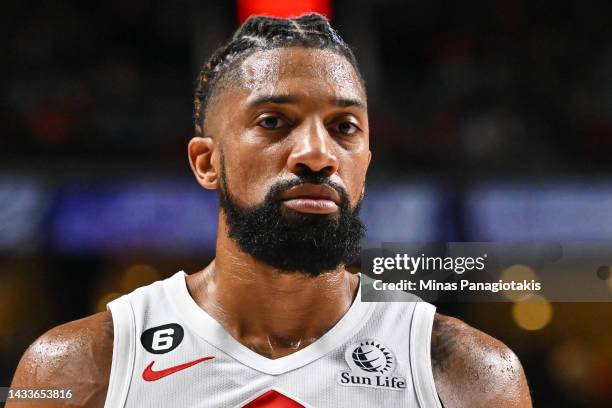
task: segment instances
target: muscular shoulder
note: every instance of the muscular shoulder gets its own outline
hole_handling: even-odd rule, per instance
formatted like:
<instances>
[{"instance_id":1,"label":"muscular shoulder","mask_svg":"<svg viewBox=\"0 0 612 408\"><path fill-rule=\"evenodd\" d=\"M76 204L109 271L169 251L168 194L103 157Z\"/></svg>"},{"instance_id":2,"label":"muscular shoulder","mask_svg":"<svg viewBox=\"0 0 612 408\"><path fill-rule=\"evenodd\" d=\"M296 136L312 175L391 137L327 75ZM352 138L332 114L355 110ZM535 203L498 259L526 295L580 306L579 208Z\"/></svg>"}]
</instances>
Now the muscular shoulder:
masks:
<instances>
[{"instance_id":1,"label":"muscular shoulder","mask_svg":"<svg viewBox=\"0 0 612 408\"><path fill-rule=\"evenodd\" d=\"M113 337L112 315L108 311L97 314L53 328L36 340L25 352L18 366L11 387L43 388L54 388L71 389L74 397L70 406L77 407L103 407L106 395L112 359Z\"/></svg>"},{"instance_id":2,"label":"muscular shoulder","mask_svg":"<svg viewBox=\"0 0 612 408\"><path fill-rule=\"evenodd\" d=\"M447 316L436 314L433 325L431 355L435 381L438 392L446 408L465 407L531 407L529 392L524 372L518 358L505 344L457 319Z\"/></svg>"}]
</instances>

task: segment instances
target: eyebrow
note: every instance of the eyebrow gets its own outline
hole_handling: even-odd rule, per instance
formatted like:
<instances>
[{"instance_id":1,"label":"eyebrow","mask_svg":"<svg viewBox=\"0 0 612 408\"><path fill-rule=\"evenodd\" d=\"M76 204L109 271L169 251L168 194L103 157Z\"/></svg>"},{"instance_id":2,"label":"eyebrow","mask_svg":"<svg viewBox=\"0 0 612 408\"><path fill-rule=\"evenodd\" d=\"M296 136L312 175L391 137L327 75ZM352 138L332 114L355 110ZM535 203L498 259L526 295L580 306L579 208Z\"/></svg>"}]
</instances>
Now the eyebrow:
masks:
<instances>
[{"instance_id":1,"label":"eyebrow","mask_svg":"<svg viewBox=\"0 0 612 408\"><path fill-rule=\"evenodd\" d=\"M366 108L365 104L361 101L356 99L346 98L338 98L333 101L333 105L340 107L356 107L365 110Z\"/></svg>"},{"instance_id":2,"label":"eyebrow","mask_svg":"<svg viewBox=\"0 0 612 408\"><path fill-rule=\"evenodd\" d=\"M288 104L297 102L298 97L291 95L263 95L257 97L248 103L248 107L251 108L261 105L270 103L277 104ZM341 107L356 107L365 110L366 106L363 102L357 99L347 98L337 98L331 101L334 106Z\"/></svg>"}]
</instances>

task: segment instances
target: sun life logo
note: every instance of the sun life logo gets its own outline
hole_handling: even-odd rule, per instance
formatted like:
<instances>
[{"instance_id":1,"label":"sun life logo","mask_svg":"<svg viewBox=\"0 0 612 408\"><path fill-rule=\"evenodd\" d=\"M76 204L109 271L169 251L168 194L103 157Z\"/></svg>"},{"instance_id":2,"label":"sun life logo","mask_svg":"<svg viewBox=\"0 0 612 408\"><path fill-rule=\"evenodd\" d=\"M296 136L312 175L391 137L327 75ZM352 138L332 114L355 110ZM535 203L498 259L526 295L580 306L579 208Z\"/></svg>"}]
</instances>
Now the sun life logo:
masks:
<instances>
[{"instance_id":1,"label":"sun life logo","mask_svg":"<svg viewBox=\"0 0 612 408\"><path fill-rule=\"evenodd\" d=\"M358 386L396 390L402 390L406 388L406 380L401 377L392 375L396 368L396 359L392 351L375 339L365 339L351 345L345 350L345 359L351 371L341 371L338 377L338 381L340 385L349 386Z\"/></svg>"},{"instance_id":2,"label":"sun life logo","mask_svg":"<svg viewBox=\"0 0 612 408\"><path fill-rule=\"evenodd\" d=\"M378 342L373 340L369 341L362 341L352 352L352 360L358 368L369 373L374 373L385 374L393 371L395 363L394 358L390 351L388 350Z\"/></svg>"}]
</instances>

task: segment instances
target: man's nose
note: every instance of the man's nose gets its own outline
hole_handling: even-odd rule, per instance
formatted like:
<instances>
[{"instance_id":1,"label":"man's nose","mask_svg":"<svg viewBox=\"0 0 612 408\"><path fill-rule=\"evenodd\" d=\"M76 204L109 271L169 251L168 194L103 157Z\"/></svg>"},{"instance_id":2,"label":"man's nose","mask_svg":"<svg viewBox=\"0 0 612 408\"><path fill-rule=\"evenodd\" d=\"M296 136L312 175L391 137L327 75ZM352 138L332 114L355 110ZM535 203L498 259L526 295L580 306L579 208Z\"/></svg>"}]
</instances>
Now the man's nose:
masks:
<instances>
[{"instance_id":1,"label":"man's nose","mask_svg":"<svg viewBox=\"0 0 612 408\"><path fill-rule=\"evenodd\" d=\"M339 164L338 159L334 151L334 141L322 122L318 121L313 121L309 123L305 123L299 128L295 130L299 133L295 135L295 143L289 156L288 161L288 169L293 173L298 175L304 172L307 168L312 172L316 173L321 172L328 177L337 172Z\"/></svg>"}]
</instances>

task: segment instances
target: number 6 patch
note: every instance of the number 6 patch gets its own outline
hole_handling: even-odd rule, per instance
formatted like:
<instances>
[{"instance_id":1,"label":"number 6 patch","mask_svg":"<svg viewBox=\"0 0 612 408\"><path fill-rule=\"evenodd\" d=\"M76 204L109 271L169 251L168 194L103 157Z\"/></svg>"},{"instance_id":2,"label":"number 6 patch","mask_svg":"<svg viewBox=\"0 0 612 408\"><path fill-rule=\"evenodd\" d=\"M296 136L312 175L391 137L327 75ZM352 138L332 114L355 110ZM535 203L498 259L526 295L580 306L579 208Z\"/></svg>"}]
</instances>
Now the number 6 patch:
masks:
<instances>
[{"instance_id":1,"label":"number 6 patch","mask_svg":"<svg viewBox=\"0 0 612 408\"><path fill-rule=\"evenodd\" d=\"M184 330L179 324L173 323L172 323L146 329L142 334L140 339L143 346L148 352L155 354L163 354L174 350L182 342L184 335Z\"/></svg>"}]
</instances>

